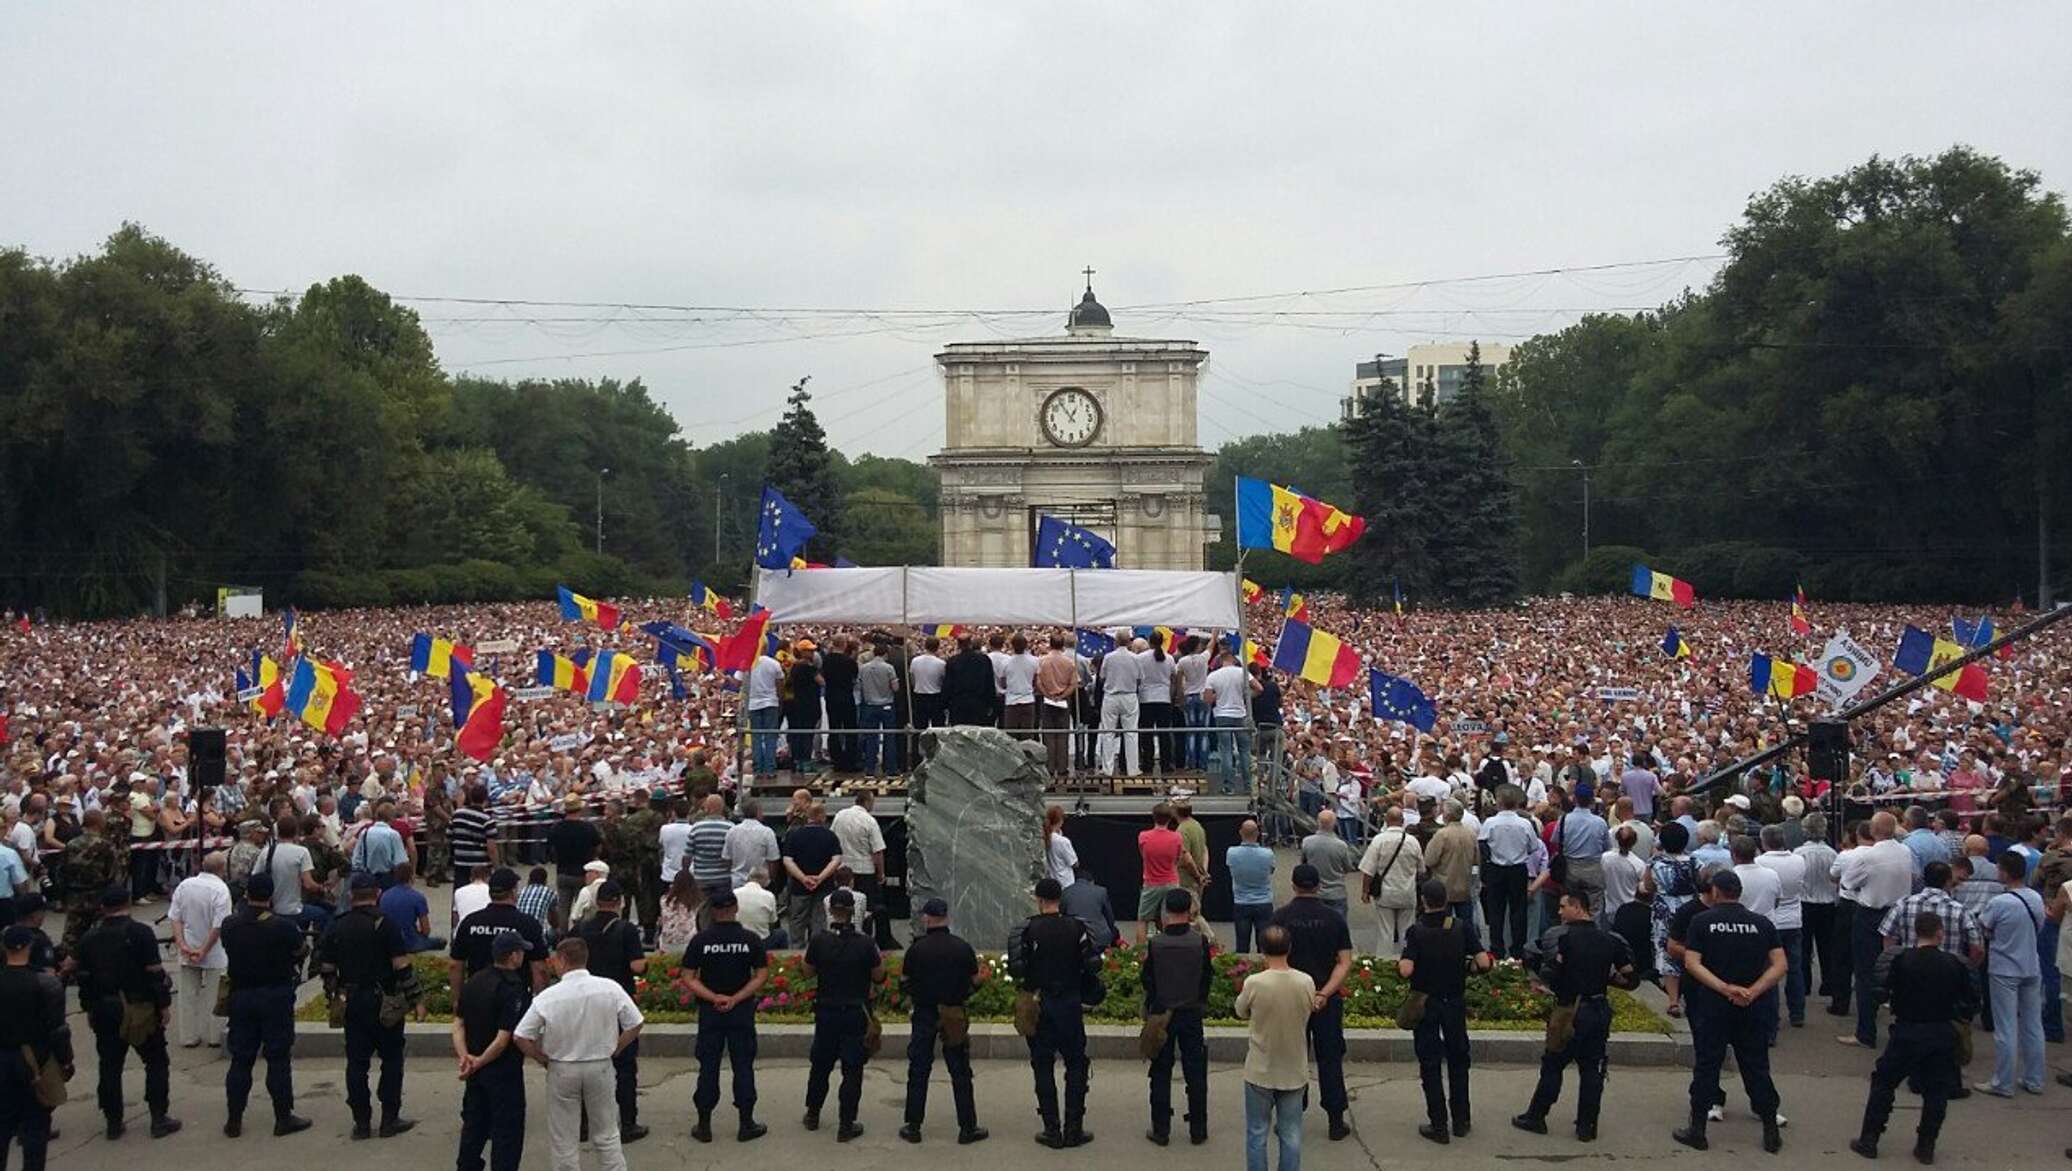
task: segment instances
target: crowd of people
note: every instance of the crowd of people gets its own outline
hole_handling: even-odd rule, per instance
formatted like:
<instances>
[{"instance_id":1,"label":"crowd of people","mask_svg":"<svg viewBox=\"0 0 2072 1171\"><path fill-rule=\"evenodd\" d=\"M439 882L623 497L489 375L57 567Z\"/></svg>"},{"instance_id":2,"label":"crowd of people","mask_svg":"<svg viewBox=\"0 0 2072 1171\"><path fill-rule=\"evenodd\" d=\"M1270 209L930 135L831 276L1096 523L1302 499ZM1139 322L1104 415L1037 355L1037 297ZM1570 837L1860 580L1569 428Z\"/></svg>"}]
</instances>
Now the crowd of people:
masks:
<instances>
[{"instance_id":1,"label":"crowd of people","mask_svg":"<svg viewBox=\"0 0 2072 1171\"><path fill-rule=\"evenodd\" d=\"M1985 1093L2040 1089L2042 1035L2059 1038L2056 949L2072 827L2049 819L2072 775L2068 657L2049 635L1994 663L1985 704L1929 689L1859 719L1844 804L1791 756L1700 794L1693 781L1801 730L1820 705L1751 692L1747 656L1815 645L1788 632L1783 604L1707 603L1691 614L1637 600L1539 599L1500 611L1388 614L1312 596L1310 621L1343 637L1367 663L1416 680L1441 712L1430 732L1375 719L1364 687L1331 691L1236 658L1222 632L1119 631L1091 646L1074 631L785 630L741 678L651 669L635 703L595 704L564 690L511 703L503 740L482 760L456 752L446 682L409 670L412 636L514 641L524 652L475 656L476 669L514 688L531 682L531 649L654 652L640 620L687 621L680 603L632 603L619 629L559 621L552 605L491 605L306 615L295 626L296 650L346 667L362 705L340 736L258 713L234 693L231 675L257 652L285 655L277 627L200 618L85 624L13 621L0 628L0 911L29 971L97 981L102 1004L88 1008L104 1070L139 1052L156 1135L177 1129L163 1099L164 1040L124 1010L155 999L119 955L144 956L128 905L172 896L183 1043L211 1043L201 1006L227 987L233 1122L263 1053L279 1128L295 1129L282 1023L312 963L292 954L379 915L389 969L313 964L339 989L356 1129L401 1133L388 1033L409 1010L408 954L447 947L458 1001L485 971L545 992L549 949L559 970L625 972L647 951L689 949L725 921L731 957L854 935L876 955L896 943L883 899L884 847L863 781L911 763L915 728L982 722L1046 743L1051 771L1153 776L1190 792L1259 792L1261 817L1229 857L1239 948L1289 946L1318 1003L1305 1022L1333 1138L1345 1131L1346 1096L1327 1073L1331 967L1273 905L1271 844L1299 840L1307 898L1351 941L1371 906L1376 948L1424 984L1481 954L1524 959L1549 928L1618 942L1584 950L1590 982L1654 977L1699 1036L1700 1081L1729 1046L1751 1079L1782 1018L1801 1025L1809 996L1856 1017L1850 1043L1875 1045L1878 991L1930 966L1878 962L1927 938L1957 957L2005 1055ZM557 1088L602 1140L606 1112L633 1138L638 1026L601 990L542 999L575 1025L619 1019L624 1044L578 1046L564 1062L606 1062ZM1199 928L1209 864L1173 814L1143 861L1140 943ZM1435 1098L1437 1067L1467 1046L1442 987L1418 1027L1434 1139L1466 1132L1465 1083ZM1049 1097L1045 1134L1069 1147L1085 1085L1082 1030L1076 1079L1071 1026L1037 1003L1030 1043L1066 1061L1065 1102ZM1904 607L1815 607L1816 638L1843 627L1868 646L1935 619ZM194 784L187 731L226 727L229 762L222 785ZM1582 1006L1563 1054L1581 1070L1594 1132L1597 1010ZM481 1058L512 998L484 981L461 1061ZM850 1127L851 1020L814 1064L844 1067L841 1132ZM455 918L435 925L415 884L452 875ZM753 794L795 786L780 842ZM1880 1074L1928 1062L1917 1032L1899 1057L1900 1020ZM1074 869L1052 854L1050 906L1071 907ZM1166 1035L1191 1076L1200 1041L1183 1017ZM1713 1092L1693 1084L1694 1117L1678 1138L1702 1143ZM734 1053L737 1085L753 1051L716 1025L712 1057ZM1195 968L1176 955L1163 993L1177 1009ZM481 1105L468 1132L480 1150L507 1114ZM1063 914L1104 948L1117 929L1077 911ZM859 800L831 819L819 799L848 781ZM49 898L66 911L61 944L41 930ZM1661 629L1674 621L1693 654L1665 655ZM541 1044L514 1026L504 1061ZM273 949L240 979L239 950ZM1247 616L1262 631L1277 619L1267 599ZM1286 1063L1262 1057L1262 1078L1286 1082ZM33 1080L0 1045L0 1074ZM864 948L839 941L836 964L860 963ZM1911 859L1904 891L1894 877L1895 845ZM365 1088L373 1058L386 1061L378 1095ZM2025 942L2013 903L2037 910ZM1724 905L1754 917L1728 931Z\"/></svg>"}]
</instances>

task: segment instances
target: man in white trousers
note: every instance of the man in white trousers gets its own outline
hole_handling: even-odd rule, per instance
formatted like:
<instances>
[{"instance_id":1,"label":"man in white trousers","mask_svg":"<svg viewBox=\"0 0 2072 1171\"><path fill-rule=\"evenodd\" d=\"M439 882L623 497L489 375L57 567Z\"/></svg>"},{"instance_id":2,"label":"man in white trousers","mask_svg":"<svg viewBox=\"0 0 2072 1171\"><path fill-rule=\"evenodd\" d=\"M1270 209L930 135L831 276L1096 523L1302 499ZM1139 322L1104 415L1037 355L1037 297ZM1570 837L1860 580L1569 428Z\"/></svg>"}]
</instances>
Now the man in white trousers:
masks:
<instances>
[{"instance_id":1,"label":"man in white trousers","mask_svg":"<svg viewBox=\"0 0 2072 1171\"><path fill-rule=\"evenodd\" d=\"M593 976L587 970L590 949L580 936L571 936L558 943L552 963L561 978L536 996L513 1035L521 1051L547 1069L549 1143L554 1171L578 1171L581 1121L587 1109L591 1137L602 1171L625 1171L627 1165L621 1148L613 1057L639 1037L644 1017L617 981Z\"/></svg>"},{"instance_id":2,"label":"man in white trousers","mask_svg":"<svg viewBox=\"0 0 2072 1171\"><path fill-rule=\"evenodd\" d=\"M1361 901L1377 905L1379 926L1378 956L1393 957L1398 955L1408 929L1416 920L1418 877L1425 867L1420 842L1403 827L1403 809L1392 805L1386 810L1384 827L1371 839L1358 867L1363 875Z\"/></svg>"},{"instance_id":3,"label":"man in white trousers","mask_svg":"<svg viewBox=\"0 0 2072 1171\"><path fill-rule=\"evenodd\" d=\"M1138 693L1144 670L1135 652L1148 648L1148 642L1137 640L1134 644L1122 645L1104 655L1099 668L1103 696L1100 714L1100 753L1103 770L1111 775L1122 775L1117 765L1126 760L1128 776L1140 773L1140 738L1138 734L1140 705Z\"/></svg>"},{"instance_id":4,"label":"man in white trousers","mask_svg":"<svg viewBox=\"0 0 2072 1171\"><path fill-rule=\"evenodd\" d=\"M227 965L227 956L220 942L220 928L234 910L232 896L224 877L227 856L219 851L205 855L199 872L183 880L175 890L168 909L180 958L176 978L178 1000L177 1029L182 1047L220 1046L225 1022L213 1014L218 988Z\"/></svg>"}]
</instances>

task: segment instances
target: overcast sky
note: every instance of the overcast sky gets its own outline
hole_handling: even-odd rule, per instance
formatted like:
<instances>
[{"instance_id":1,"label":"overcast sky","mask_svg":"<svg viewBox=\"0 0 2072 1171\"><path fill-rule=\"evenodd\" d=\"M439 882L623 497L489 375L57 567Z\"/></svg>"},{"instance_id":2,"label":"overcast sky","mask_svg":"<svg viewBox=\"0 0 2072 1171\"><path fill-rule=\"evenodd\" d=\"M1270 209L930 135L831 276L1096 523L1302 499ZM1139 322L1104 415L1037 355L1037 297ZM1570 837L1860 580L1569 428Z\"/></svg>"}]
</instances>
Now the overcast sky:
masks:
<instances>
[{"instance_id":1,"label":"overcast sky","mask_svg":"<svg viewBox=\"0 0 2072 1171\"><path fill-rule=\"evenodd\" d=\"M941 444L941 400L930 357L943 342L1056 331L1087 264L1122 333L1196 338L1213 352L1202 401L1202 442L1331 419L1356 360L1426 339L1512 340L1567 323L1582 309L1652 305L1711 276L1715 261L1133 312L1124 307L1708 255L1749 195L1786 174L1830 174L1874 154L1929 153L1963 141L2072 187L2072 96L2062 55L2072 36L2067 4L1242 4L77 5L12 2L0 7L0 242L57 258L91 250L124 219L139 221L250 289L292 289L351 272L394 294L707 307L1046 310L1046 315L918 319L416 303L453 373L642 377L698 445L775 422L787 384L809 373L835 446L921 459Z\"/></svg>"}]
</instances>

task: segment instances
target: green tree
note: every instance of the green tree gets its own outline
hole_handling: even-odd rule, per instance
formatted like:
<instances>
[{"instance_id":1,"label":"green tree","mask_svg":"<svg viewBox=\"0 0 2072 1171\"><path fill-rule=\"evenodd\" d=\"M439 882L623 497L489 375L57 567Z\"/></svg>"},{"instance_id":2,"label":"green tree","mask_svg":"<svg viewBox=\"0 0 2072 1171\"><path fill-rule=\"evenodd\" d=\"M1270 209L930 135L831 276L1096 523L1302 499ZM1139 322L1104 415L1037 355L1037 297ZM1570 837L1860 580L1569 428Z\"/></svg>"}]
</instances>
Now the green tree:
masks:
<instances>
[{"instance_id":1,"label":"green tree","mask_svg":"<svg viewBox=\"0 0 2072 1171\"><path fill-rule=\"evenodd\" d=\"M809 559L830 562L844 534L834 459L827 446L825 434L810 408L809 375L791 387L786 412L772 433L767 468L768 481L796 508L820 530L809 546Z\"/></svg>"},{"instance_id":2,"label":"green tree","mask_svg":"<svg viewBox=\"0 0 2072 1171\"><path fill-rule=\"evenodd\" d=\"M865 566L933 565L939 562L939 523L920 500L883 488L866 488L850 493L844 500L845 535L841 555Z\"/></svg>"},{"instance_id":3,"label":"green tree","mask_svg":"<svg viewBox=\"0 0 2072 1171\"><path fill-rule=\"evenodd\" d=\"M1361 412L1341 425L1354 488L1351 511L1365 518L1366 532L1339 560L1346 560L1346 588L1355 599L1369 604L1392 595L1398 582L1408 599L1419 602L1433 595L1436 579L1432 548L1437 520L1434 514L1432 467L1433 426L1429 412L1409 405L1388 379L1364 400Z\"/></svg>"},{"instance_id":4,"label":"green tree","mask_svg":"<svg viewBox=\"0 0 2072 1171\"><path fill-rule=\"evenodd\" d=\"M1505 463L1498 421L1478 343L1471 341L1458 393L1438 411L1435 436L1438 460L1429 484L1432 518L1430 550L1437 593L1459 605L1484 606L1506 602L1518 594L1516 497Z\"/></svg>"},{"instance_id":5,"label":"green tree","mask_svg":"<svg viewBox=\"0 0 2072 1171\"><path fill-rule=\"evenodd\" d=\"M1234 486L1237 476L1255 477L1290 486L1352 512L1355 495L1349 471L1346 445L1337 427L1306 426L1293 433L1251 436L1229 441L1221 447L1205 476L1204 487L1210 510L1224 516L1223 534L1205 551L1211 567L1227 569L1236 564ZM1330 588L1341 584L1345 576L1342 554L1315 566L1271 551L1248 552L1247 575L1270 587Z\"/></svg>"}]
</instances>

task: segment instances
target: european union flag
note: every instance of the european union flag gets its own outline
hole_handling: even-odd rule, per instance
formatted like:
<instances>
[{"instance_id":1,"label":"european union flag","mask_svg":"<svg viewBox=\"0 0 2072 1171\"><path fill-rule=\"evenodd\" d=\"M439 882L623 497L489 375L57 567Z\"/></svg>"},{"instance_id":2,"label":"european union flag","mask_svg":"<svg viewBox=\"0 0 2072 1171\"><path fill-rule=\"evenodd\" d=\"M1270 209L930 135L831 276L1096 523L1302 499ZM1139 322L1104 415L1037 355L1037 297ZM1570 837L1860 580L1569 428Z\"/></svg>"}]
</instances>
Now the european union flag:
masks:
<instances>
[{"instance_id":1,"label":"european union flag","mask_svg":"<svg viewBox=\"0 0 2072 1171\"><path fill-rule=\"evenodd\" d=\"M674 672L679 657L688 659L696 669L703 670L716 661L717 651L713 643L695 632L681 626L664 621L653 621L642 625L641 629L658 640L657 661Z\"/></svg>"},{"instance_id":2,"label":"european union flag","mask_svg":"<svg viewBox=\"0 0 2072 1171\"><path fill-rule=\"evenodd\" d=\"M1115 638L1099 631L1081 628L1077 630L1077 650L1080 656L1090 658L1105 654L1114 650L1117 645Z\"/></svg>"},{"instance_id":3,"label":"european union flag","mask_svg":"<svg viewBox=\"0 0 2072 1171\"><path fill-rule=\"evenodd\" d=\"M774 488L766 484L762 493L756 549L757 566L774 569L789 568L793 559L818 532L817 527L792 505Z\"/></svg>"},{"instance_id":4,"label":"european union flag","mask_svg":"<svg viewBox=\"0 0 2072 1171\"><path fill-rule=\"evenodd\" d=\"M1040 521L1032 556L1032 566L1084 569L1114 567L1115 546L1095 533L1052 516L1044 515Z\"/></svg>"},{"instance_id":5,"label":"european union flag","mask_svg":"<svg viewBox=\"0 0 2072 1171\"><path fill-rule=\"evenodd\" d=\"M1993 622L1989 615L1982 615L1976 624L1953 615L1951 622L1955 639L1965 650L1973 650L1986 645L1993 641L1995 634Z\"/></svg>"},{"instance_id":6,"label":"european union flag","mask_svg":"<svg viewBox=\"0 0 2072 1171\"><path fill-rule=\"evenodd\" d=\"M1405 678L1394 676L1376 669L1370 669L1370 697L1374 716L1378 719L1407 723L1426 733L1431 732L1436 725L1436 707L1418 686Z\"/></svg>"},{"instance_id":7,"label":"european union flag","mask_svg":"<svg viewBox=\"0 0 2072 1171\"><path fill-rule=\"evenodd\" d=\"M666 667L670 682L672 698L680 701L688 698L688 692L675 662L667 662Z\"/></svg>"}]
</instances>

